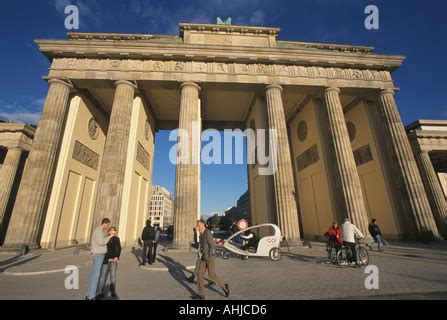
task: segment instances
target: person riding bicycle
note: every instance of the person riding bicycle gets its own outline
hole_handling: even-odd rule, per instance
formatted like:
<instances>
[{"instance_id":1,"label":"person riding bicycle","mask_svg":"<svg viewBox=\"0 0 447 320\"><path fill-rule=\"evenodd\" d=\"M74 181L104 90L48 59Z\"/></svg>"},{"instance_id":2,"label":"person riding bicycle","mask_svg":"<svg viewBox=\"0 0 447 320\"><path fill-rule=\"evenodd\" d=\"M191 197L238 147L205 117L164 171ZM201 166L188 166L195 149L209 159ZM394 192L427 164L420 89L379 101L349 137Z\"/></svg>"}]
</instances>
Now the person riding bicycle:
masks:
<instances>
[{"instance_id":1,"label":"person riding bicycle","mask_svg":"<svg viewBox=\"0 0 447 320\"><path fill-rule=\"evenodd\" d=\"M355 263L355 267L360 267L357 260L356 242L356 238L359 239L365 238L363 234L355 225L351 223L349 218L345 218L345 220L341 227L342 231L342 239L345 246L350 248L350 250L352 254L352 259ZM353 261L348 261L351 262Z\"/></svg>"},{"instance_id":2,"label":"person riding bicycle","mask_svg":"<svg viewBox=\"0 0 447 320\"><path fill-rule=\"evenodd\" d=\"M342 236L342 231L337 222L338 221L334 221L333 220L332 225L324 235L328 238L328 242L335 247L337 251L338 251L343 243Z\"/></svg>"}]
</instances>

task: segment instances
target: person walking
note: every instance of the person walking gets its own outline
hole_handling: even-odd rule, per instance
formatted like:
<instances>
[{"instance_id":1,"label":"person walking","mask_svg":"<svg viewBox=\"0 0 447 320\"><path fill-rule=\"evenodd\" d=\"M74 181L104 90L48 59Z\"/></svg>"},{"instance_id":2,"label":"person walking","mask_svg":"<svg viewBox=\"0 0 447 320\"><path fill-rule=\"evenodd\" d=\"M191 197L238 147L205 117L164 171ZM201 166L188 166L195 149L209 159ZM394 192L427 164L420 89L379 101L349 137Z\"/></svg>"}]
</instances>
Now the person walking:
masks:
<instances>
[{"instance_id":1,"label":"person walking","mask_svg":"<svg viewBox=\"0 0 447 320\"><path fill-rule=\"evenodd\" d=\"M196 297L194 298L202 300L205 299L204 292L204 282L206 269L208 269L208 276L210 280L214 282L223 290L226 297L229 297L230 292L228 284L224 284L220 277L216 274L216 258L214 250L214 245L213 236L210 230L205 227L206 223L203 219L199 219L197 223L197 230L199 234L200 252L200 261L198 275L198 287Z\"/></svg>"},{"instance_id":2,"label":"person walking","mask_svg":"<svg viewBox=\"0 0 447 320\"><path fill-rule=\"evenodd\" d=\"M107 218L103 218L100 225L93 231L91 239L91 256L93 261L93 265L89 280L88 285L86 300L92 300L96 299L99 280L100 277L102 264L104 260L105 255L107 251L107 244L110 238L105 232L110 226L111 221Z\"/></svg>"},{"instance_id":3,"label":"person walking","mask_svg":"<svg viewBox=\"0 0 447 320\"><path fill-rule=\"evenodd\" d=\"M380 252L384 251L383 250L381 247L383 246L382 238L382 234L379 226L376 219L372 219L371 222L368 227L368 230L370 234L374 241L372 245L370 247L372 251L373 245L375 243L377 243L379 253Z\"/></svg>"},{"instance_id":4,"label":"person walking","mask_svg":"<svg viewBox=\"0 0 447 320\"><path fill-rule=\"evenodd\" d=\"M341 227L342 231L342 238L344 245L349 247L352 254L352 258L355 263L355 267L360 267L357 260L356 239L357 238L364 238L364 236L360 230L353 224L350 221L347 217Z\"/></svg>"},{"instance_id":5,"label":"person walking","mask_svg":"<svg viewBox=\"0 0 447 320\"><path fill-rule=\"evenodd\" d=\"M155 236L153 244L153 250L152 259L152 263L155 263L157 247L160 239L161 233L160 229L157 225L155 228Z\"/></svg>"},{"instance_id":6,"label":"person walking","mask_svg":"<svg viewBox=\"0 0 447 320\"><path fill-rule=\"evenodd\" d=\"M111 297L116 298L116 273L118 262L121 252L121 245L120 240L118 236L116 236L116 228L112 226L109 230L109 236L111 237L107 244L107 251L104 258L98 288L99 293L97 297L101 300L104 296L104 288L108 277L110 274L110 289Z\"/></svg>"},{"instance_id":7,"label":"person walking","mask_svg":"<svg viewBox=\"0 0 447 320\"><path fill-rule=\"evenodd\" d=\"M150 219L149 218L146 222L146 226L143 228L141 238L143 242L143 246L142 263L139 264L142 265L146 265L146 259L151 266L152 262L152 259L153 245L155 238L155 228L153 227Z\"/></svg>"}]
</instances>

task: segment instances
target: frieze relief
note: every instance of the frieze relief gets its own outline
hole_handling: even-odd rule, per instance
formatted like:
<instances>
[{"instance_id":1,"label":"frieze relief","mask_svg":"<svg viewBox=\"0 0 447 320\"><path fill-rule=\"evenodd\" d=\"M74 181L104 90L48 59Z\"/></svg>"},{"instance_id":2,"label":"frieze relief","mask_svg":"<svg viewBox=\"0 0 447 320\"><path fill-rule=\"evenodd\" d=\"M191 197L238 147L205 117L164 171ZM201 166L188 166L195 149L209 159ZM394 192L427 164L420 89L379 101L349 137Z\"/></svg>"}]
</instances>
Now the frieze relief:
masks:
<instances>
[{"instance_id":1,"label":"frieze relief","mask_svg":"<svg viewBox=\"0 0 447 320\"><path fill-rule=\"evenodd\" d=\"M319 161L319 154L317 144L315 144L309 148L297 157L297 167L298 171L301 171L313 164Z\"/></svg>"},{"instance_id":2,"label":"frieze relief","mask_svg":"<svg viewBox=\"0 0 447 320\"><path fill-rule=\"evenodd\" d=\"M99 155L80 142L79 141L75 141L75 143L72 158L95 170L98 170Z\"/></svg>"},{"instance_id":3,"label":"frieze relief","mask_svg":"<svg viewBox=\"0 0 447 320\"><path fill-rule=\"evenodd\" d=\"M356 166L360 166L360 165L364 164L373 160L372 152L371 151L369 143L368 145L363 146L353 151L355 160Z\"/></svg>"},{"instance_id":4,"label":"frieze relief","mask_svg":"<svg viewBox=\"0 0 447 320\"><path fill-rule=\"evenodd\" d=\"M138 143L136 159L138 162L146 168L148 169L149 168L150 158L149 154L140 143Z\"/></svg>"},{"instance_id":5,"label":"frieze relief","mask_svg":"<svg viewBox=\"0 0 447 320\"><path fill-rule=\"evenodd\" d=\"M267 64L251 64L231 63L168 61L124 59L126 60L58 58L53 60L52 69L57 70L64 69L73 70L124 71L141 71L185 73L199 73L232 74L247 74L259 76L275 76L298 77L321 78L359 80L391 81L391 76L388 71L364 70L345 68L306 66Z\"/></svg>"}]
</instances>

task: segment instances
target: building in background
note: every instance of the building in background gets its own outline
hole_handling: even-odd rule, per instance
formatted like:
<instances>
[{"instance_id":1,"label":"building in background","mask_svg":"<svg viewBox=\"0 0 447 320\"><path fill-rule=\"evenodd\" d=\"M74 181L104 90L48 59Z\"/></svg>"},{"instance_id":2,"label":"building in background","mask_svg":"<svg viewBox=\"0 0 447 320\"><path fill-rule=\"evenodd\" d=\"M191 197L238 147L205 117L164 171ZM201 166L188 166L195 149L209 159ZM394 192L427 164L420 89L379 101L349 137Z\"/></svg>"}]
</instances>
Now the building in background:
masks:
<instances>
[{"instance_id":1,"label":"building in background","mask_svg":"<svg viewBox=\"0 0 447 320\"><path fill-rule=\"evenodd\" d=\"M3 243L9 223L16 198L17 193L22 176L26 160L34 138L35 128L25 123L11 122L4 118L0 117L0 245Z\"/></svg>"},{"instance_id":2,"label":"building in background","mask_svg":"<svg viewBox=\"0 0 447 320\"><path fill-rule=\"evenodd\" d=\"M159 226L164 229L173 223L173 217L174 203L172 194L165 188L161 186L154 186L152 190L151 198L150 203L150 218L154 226Z\"/></svg>"},{"instance_id":3,"label":"building in background","mask_svg":"<svg viewBox=\"0 0 447 320\"><path fill-rule=\"evenodd\" d=\"M239 220L243 219L247 220L251 225L251 220L250 199L248 190L242 195L241 195L237 202L236 206L231 207L229 208L225 211L225 215L231 222L235 221L239 221Z\"/></svg>"},{"instance_id":4,"label":"building in background","mask_svg":"<svg viewBox=\"0 0 447 320\"><path fill-rule=\"evenodd\" d=\"M446 202L447 196L447 120L418 120L406 126L406 129L427 194L437 226L441 233L447 234L447 229L446 225L447 217L447 206Z\"/></svg>"}]
</instances>

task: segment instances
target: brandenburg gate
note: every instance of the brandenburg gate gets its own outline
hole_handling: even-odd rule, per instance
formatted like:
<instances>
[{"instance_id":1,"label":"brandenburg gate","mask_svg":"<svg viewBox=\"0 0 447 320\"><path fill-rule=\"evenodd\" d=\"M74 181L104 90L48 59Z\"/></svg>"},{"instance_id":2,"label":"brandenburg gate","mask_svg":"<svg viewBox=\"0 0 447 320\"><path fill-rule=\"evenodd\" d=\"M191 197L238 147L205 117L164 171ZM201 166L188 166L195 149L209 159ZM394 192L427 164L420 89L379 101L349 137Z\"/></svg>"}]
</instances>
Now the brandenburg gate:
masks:
<instances>
[{"instance_id":1,"label":"brandenburg gate","mask_svg":"<svg viewBox=\"0 0 447 320\"><path fill-rule=\"evenodd\" d=\"M445 235L445 212L433 213L394 99L396 89L391 75L403 62L404 56L375 54L372 47L285 41L278 40L280 28L180 23L178 35L69 33L66 40L36 40L39 49L52 63L47 77L49 89L19 189L3 246L60 247L89 242L91 230L104 217L110 217L125 245L134 244L148 215L153 167L155 131L182 128L190 133L192 121L200 122L203 129L275 129L277 133L277 170L271 175L259 175L257 163L247 166L253 224L272 222L279 225L285 238L291 245L301 238L316 238L322 236L332 221L347 217L367 234L368 219L377 218L385 236L391 238L435 239ZM176 166L174 247L186 248L192 240L195 222L200 214L200 164L181 164ZM179 139L180 147L190 141Z\"/></svg>"}]
</instances>

